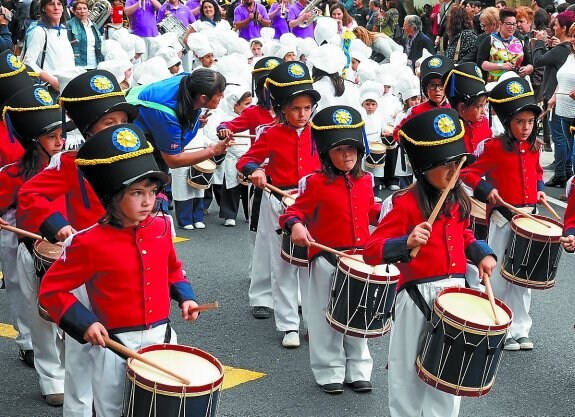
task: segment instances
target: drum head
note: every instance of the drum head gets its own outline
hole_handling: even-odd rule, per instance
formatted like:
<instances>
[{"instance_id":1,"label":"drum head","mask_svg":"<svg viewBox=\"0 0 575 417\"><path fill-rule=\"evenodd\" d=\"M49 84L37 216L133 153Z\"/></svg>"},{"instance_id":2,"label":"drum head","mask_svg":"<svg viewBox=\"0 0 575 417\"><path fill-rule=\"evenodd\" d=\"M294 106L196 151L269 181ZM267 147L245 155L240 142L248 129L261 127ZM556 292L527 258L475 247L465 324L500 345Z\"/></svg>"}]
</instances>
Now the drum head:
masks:
<instances>
[{"instance_id":1,"label":"drum head","mask_svg":"<svg viewBox=\"0 0 575 417\"><path fill-rule=\"evenodd\" d=\"M299 195L300 194L296 191L293 191L289 193L293 198L282 197L282 203L286 208L294 204L295 202L295 198L296 200Z\"/></svg>"},{"instance_id":2,"label":"drum head","mask_svg":"<svg viewBox=\"0 0 575 417\"><path fill-rule=\"evenodd\" d=\"M209 159L204 161L203 161L193 165L193 167L199 171L207 173L210 173L215 171L217 165L216 164L213 160Z\"/></svg>"},{"instance_id":3,"label":"drum head","mask_svg":"<svg viewBox=\"0 0 575 417\"><path fill-rule=\"evenodd\" d=\"M56 261L60 256L63 249L61 245L53 244L49 242L43 240L41 241L36 241L33 250L35 254L39 259L52 263Z\"/></svg>"},{"instance_id":4,"label":"drum head","mask_svg":"<svg viewBox=\"0 0 575 417\"><path fill-rule=\"evenodd\" d=\"M138 352L146 358L187 378L192 382L186 388L186 392L201 392L206 390L215 389L223 382L223 367L217 359L208 353L195 348L181 345L169 345L152 345L142 349ZM172 377L144 363L130 358L127 363L129 375L135 375L139 382L149 387L153 388L156 384L166 391L181 392L183 384Z\"/></svg>"},{"instance_id":5,"label":"drum head","mask_svg":"<svg viewBox=\"0 0 575 417\"><path fill-rule=\"evenodd\" d=\"M481 219L486 220L486 203L483 203L475 199L471 198L472 202L471 207L471 216L477 219Z\"/></svg>"},{"instance_id":6,"label":"drum head","mask_svg":"<svg viewBox=\"0 0 575 417\"><path fill-rule=\"evenodd\" d=\"M351 256L358 260L356 260L345 257L340 257L339 262L342 269L351 271L354 275L365 278L369 276L371 280L380 277L380 280L386 281L391 277L399 278L400 272L394 265L387 264L372 266L363 262L363 256L361 255L361 251L343 251Z\"/></svg>"},{"instance_id":7,"label":"drum head","mask_svg":"<svg viewBox=\"0 0 575 417\"><path fill-rule=\"evenodd\" d=\"M386 147L383 143L377 142L369 142L369 145L368 143L371 152L379 154L387 152L386 151Z\"/></svg>"},{"instance_id":8,"label":"drum head","mask_svg":"<svg viewBox=\"0 0 575 417\"><path fill-rule=\"evenodd\" d=\"M563 229L561 224L551 219L537 215L535 217L547 225L541 224L521 215L518 215L513 217L512 223L517 227L515 228L527 235L532 234L536 237L553 237L557 238L561 237L563 233Z\"/></svg>"},{"instance_id":9,"label":"drum head","mask_svg":"<svg viewBox=\"0 0 575 417\"><path fill-rule=\"evenodd\" d=\"M435 301L441 310L459 322L482 328L490 328L495 326L494 317L487 295L475 290L456 288L448 288L440 293ZM508 307L499 300L496 299L496 313L499 320L499 326L506 325L508 326L511 322L512 314Z\"/></svg>"}]
</instances>

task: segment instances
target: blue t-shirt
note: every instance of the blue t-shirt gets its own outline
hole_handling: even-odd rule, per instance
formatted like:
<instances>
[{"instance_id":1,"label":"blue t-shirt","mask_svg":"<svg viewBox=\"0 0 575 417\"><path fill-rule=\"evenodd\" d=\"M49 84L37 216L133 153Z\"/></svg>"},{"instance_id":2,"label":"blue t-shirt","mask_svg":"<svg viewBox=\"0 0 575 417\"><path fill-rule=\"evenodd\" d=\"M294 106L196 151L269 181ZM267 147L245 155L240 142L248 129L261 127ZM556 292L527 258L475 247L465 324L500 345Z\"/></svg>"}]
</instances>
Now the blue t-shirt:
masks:
<instances>
[{"instance_id":1,"label":"blue t-shirt","mask_svg":"<svg viewBox=\"0 0 575 417\"><path fill-rule=\"evenodd\" d=\"M154 146L160 151L166 154L173 155L177 155L183 152L183 148L195 137L199 127L199 115L201 110L196 110L196 122L193 128L183 132L180 123L176 117L163 111L147 107L143 105L138 105L140 115L134 123L142 128L143 132L154 138ZM182 73L167 79L151 84L143 89L138 96L139 99L150 102L160 104L174 111L176 108L176 99L178 88L183 76L189 75L187 73Z\"/></svg>"}]
</instances>

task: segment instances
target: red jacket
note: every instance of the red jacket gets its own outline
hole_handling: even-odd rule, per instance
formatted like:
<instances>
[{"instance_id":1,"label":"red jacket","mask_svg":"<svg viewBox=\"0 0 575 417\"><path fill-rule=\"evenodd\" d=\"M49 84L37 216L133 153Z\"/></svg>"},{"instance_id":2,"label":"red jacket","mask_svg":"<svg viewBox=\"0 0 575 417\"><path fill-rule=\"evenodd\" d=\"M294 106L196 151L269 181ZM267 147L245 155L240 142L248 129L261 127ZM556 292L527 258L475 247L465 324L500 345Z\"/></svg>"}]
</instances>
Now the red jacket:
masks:
<instances>
[{"instance_id":1,"label":"red jacket","mask_svg":"<svg viewBox=\"0 0 575 417\"><path fill-rule=\"evenodd\" d=\"M394 129L393 133L393 137L398 143L400 140L399 135L399 131L406 122L413 117L424 112L440 108L451 108L449 103L445 98L441 105L438 105L433 102L428 100L420 104L409 109L406 115Z\"/></svg>"},{"instance_id":2,"label":"red jacket","mask_svg":"<svg viewBox=\"0 0 575 417\"><path fill-rule=\"evenodd\" d=\"M55 242L55 235L63 226L70 225L77 230L82 230L94 224L103 216L105 212L97 196L90 185L84 178L80 178L80 173L75 163L76 152L65 152L55 155L52 159L49 167L40 172L24 184L18 193L18 216L36 230L40 230L43 236L50 240ZM68 217L54 206L53 202L60 196L65 196Z\"/></svg>"},{"instance_id":3,"label":"red jacket","mask_svg":"<svg viewBox=\"0 0 575 417\"><path fill-rule=\"evenodd\" d=\"M490 127L488 118L484 117L480 122L474 123L464 122L464 140L466 148L469 153L474 153L479 143L488 138L492 137L492 132Z\"/></svg>"},{"instance_id":4,"label":"red jacket","mask_svg":"<svg viewBox=\"0 0 575 417\"><path fill-rule=\"evenodd\" d=\"M544 191L543 172L539 162L540 150L532 150L527 142L516 143L514 150L508 152L503 146L503 141L498 138L491 138L483 142L478 148L476 152L478 159L461 173L462 180L474 190L474 196L483 202L487 202L487 196L495 187L504 201L517 207L535 206L537 202L537 191ZM488 215L495 207L505 215L506 210L488 203L487 207Z\"/></svg>"},{"instance_id":5,"label":"red jacket","mask_svg":"<svg viewBox=\"0 0 575 417\"><path fill-rule=\"evenodd\" d=\"M142 226L119 229L109 225L96 225L73 236L62 256L50 268L42 280L39 292L39 300L60 327L80 342L84 343L83 336L88 327L97 321L101 322L108 330L114 332L145 329L168 321L170 310L170 297L181 303L195 298L191 285L183 275L181 262L177 257L172 241L169 224L167 228L163 217L148 217ZM92 311L86 307L70 292L85 283Z\"/></svg>"},{"instance_id":6,"label":"red jacket","mask_svg":"<svg viewBox=\"0 0 575 417\"><path fill-rule=\"evenodd\" d=\"M416 258L411 259L407 245L408 236L417 225L427 220L423 215L417 199L416 190L412 188L400 194L393 195L391 202L393 206L382 219L366 244L364 250L364 260L371 265L400 262L397 266L401 272L400 288L407 285L440 280L449 277L465 277L467 258L477 265L486 255L493 255L491 249L483 241L477 241L469 227L469 219L463 221L459 215L458 204L452 208L450 218L440 214L433 224L431 235L427 244L421 247Z\"/></svg>"},{"instance_id":7,"label":"red jacket","mask_svg":"<svg viewBox=\"0 0 575 417\"><path fill-rule=\"evenodd\" d=\"M9 136L8 131L4 122L0 121L0 167L7 165L20 160L23 155L24 151L22 147L18 141L14 138L14 142L11 142Z\"/></svg>"},{"instance_id":8,"label":"red jacket","mask_svg":"<svg viewBox=\"0 0 575 417\"><path fill-rule=\"evenodd\" d=\"M575 186L575 177L572 177L569 181L567 187L567 192L568 200L567 207L564 214L564 235L567 236L571 235L575 235L575 193L573 189Z\"/></svg>"},{"instance_id":9,"label":"red jacket","mask_svg":"<svg viewBox=\"0 0 575 417\"><path fill-rule=\"evenodd\" d=\"M265 159L269 157L269 161L265 168L266 175L270 178L273 185L282 188L297 188L299 179L319 169L320 163L317 151L312 147L312 143L309 124L299 136L296 129L283 124L277 124L265 130L259 138L239 160L236 167L244 176L248 176L263 163Z\"/></svg>"},{"instance_id":10,"label":"red jacket","mask_svg":"<svg viewBox=\"0 0 575 417\"><path fill-rule=\"evenodd\" d=\"M345 249L363 247L369 236L369 223L375 223L382 205L374 203L373 190L373 178L371 174L367 174L355 180L348 175L338 175L334 181L330 182L329 178L321 173L315 173L303 179L300 184L302 192L295 201L279 219L280 227L289 231L294 223L299 222L306 225L311 235L317 242L340 250ZM320 251L313 247L309 247L309 259L312 260Z\"/></svg>"},{"instance_id":11,"label":"red jacket","mask_svg":"<svg viewBox=\"0 0 575 417\"><path fill-rule=\"evenodd\" d=\"M224 128L228 129L235 133L244 131L249 129L249 133L252 135L256 135L256 128L262 125L274 123L275 120L268 110L258 105L253 105L248 107L239 115L232 120L221 123L217 130ZM250 141L254 144L254 138Z\"/></svg>"}]
</instances>

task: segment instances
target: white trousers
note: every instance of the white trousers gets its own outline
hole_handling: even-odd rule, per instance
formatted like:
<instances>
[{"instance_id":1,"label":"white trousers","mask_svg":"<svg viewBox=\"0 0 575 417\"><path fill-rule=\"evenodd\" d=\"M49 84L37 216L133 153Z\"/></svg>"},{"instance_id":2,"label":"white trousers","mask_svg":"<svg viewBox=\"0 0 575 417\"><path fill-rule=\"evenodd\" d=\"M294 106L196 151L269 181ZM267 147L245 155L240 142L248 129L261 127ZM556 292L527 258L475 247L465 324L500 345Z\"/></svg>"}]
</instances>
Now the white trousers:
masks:
<instances>
[{"instance_id":1,"label":"white trousers","mask_svg":"<svg viewBox=\"0 0 575 417\"><path fill-rule=\"evenodd\" d=\"M92 417L93 394L92 387L92 368L89 353L91 346L89 343L81 344L68 335L65 339L65 370L66 374L64 386L65 388L65 396L63 410L63 417ZM91 308L85 286L82 286L72 291L72 292L80 302L88 308Z\"/></svg>"},{"instance_id":2,"label":"white trousers","mask_svg":"<svg viewBox=\"0 0 575 417\"><path fill-rule=\"evenodd\" d=\"M34 355L34 362L36 371L39 377L39 384L42 395L64 393L64 348L63 341L56 325L41 318L38 313L38 279L35 272L34 262L32 256L24 244L19 244L17 251L17 274L23 288L24 302L30 312L29 317L30 332Z\"/></svg>"},{"instance_id":3,"label":"white trousers","mask_svg":"<svg viewBox=\"0 0 575 417\"><path fill-rule=\"evenodd\" d=\"M274 308L271 283L271 259L269 243L269 238L263 228L264 218L269 217L270 194L264 191L262 198L260 207L258 227L255 237L250 272L250 285L248 293L250 306L262 306ZM254 233L248 230L249 235Z\"/></svg>"},{"instance_id":4,"label":"white trousers","mask_svg":"<svg viewBox=\"0 0 575 417\"><path fill-rule=\"evenodd\" d=\"M16 344L20 350L30 350L33 348L30 334L30 318L31 310L28 306L26 300L28 297L24 293L28 287L25 281L18 279L17 266L17 259L18 239L16 234L5 230L0 230L0 262L2 266L3 276L7 294L8 301L12 317L12 325L18 333L15 340ZM15 227L15 209L10 209L1 217L11 225Z\"/></svg>"},{"instance_id":5,"label":"white trousers","mask_svg":"<svg viewBox=\"0 0 575 417\"><path fill-rule=\"evenodd\" d=\"M89 353L93 370L93 377L94 405L97 417L117 417L122 415L124 400L129 393L126 382L126 361L109 349L91 345ZM143 347L164 342L167 324L148 330L128 332L116 335L121 342L130 349L137 351ZM177 337L172 328L170 344L177 344Z\"/></svg>"},{"instance_id":6,"label":"white trousers","mask_svg":"<svg viewBox=\"0 0 575 417\"><path fill-rule=\"evenodd\" d=\"M509 239L512 234L510 221L499 227L495 221L490 219L488 243L498 258L497 265L492 274L491 283L494 295L505 303L513 311L513 320L509 329L508 336L517 339L523 337L528 337L532 324L532 320L529 314L531 299L531 289L519 286L512 283L501 276L501 266L505 253Z\"/></svg>"},{"instance_id":7,"label":"white trousers","mask_svg":"<svg viewBox=\"0 0 575 417\"><path fill-rule=\"evenodd\" d=\"M395 309L395 318L390 337L388 375L388 390L390 413L392 417L456 417L459 413L461 398L441 391L423 382L417 374L415 366L416 359L424 334L426 320L424 316L407 292L404 290L397 294ZM451 278L433 282L416 285L431 309L434 300L439 292L447 287L464 286L464 280L460 278Z\"/></svg>"},{"instance_id":8,"label":"white trousers","mask_svg":"<svg viewBox=\"0 0 575 417\"><path fill-rule=\"evenodd\" d=\"M326 322L326 309L330 295L332 278L336 269L324 257L316 257L310 267L308 282L307 300L302 309L307 312L306 316L309 335L310 364L316 381L319 385L335 383L362 381L370 381L373 366L373 362L368 348L367 339L349 336L335 330ZM304 284L303 279L301 283L303 289Z\"/></svg>"}]
</instances>

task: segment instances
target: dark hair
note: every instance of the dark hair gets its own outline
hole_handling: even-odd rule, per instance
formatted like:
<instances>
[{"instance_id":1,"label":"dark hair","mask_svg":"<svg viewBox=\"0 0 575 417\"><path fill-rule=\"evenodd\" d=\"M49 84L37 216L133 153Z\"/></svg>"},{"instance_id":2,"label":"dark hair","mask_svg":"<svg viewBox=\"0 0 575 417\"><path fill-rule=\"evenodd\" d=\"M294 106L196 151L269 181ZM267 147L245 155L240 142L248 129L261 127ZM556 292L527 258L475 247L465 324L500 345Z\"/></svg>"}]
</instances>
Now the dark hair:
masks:
<instances>
[{"instance_id":1,"label":"dark hair","mask_svg":"<svg viewBox=\"0 0 575 417\"><path fill-rule=\"evenodd\" d=\"M340 97L344 94L345 90L345 82L343 78L337 73L329 74L322 70L314 67L312 69L312 77L314 82L318 81L324 77L328 77L331 81L334 88L336 97Z\"/></svg>"},{"instance_id":2,"label":"dark hair","mask_svg":"<svg viewBox=\"0 0 575 417\"><path fill-rule=\"evenodd\" d=\"M553 4L549 4L545 6L544 9L547 13L551 14L555 13L555 6Z\"/></svg>"},{"instance_id":3,"label":"dark hair","mask_svg":"<svg viewBox=\"0 0 575 417\"><path fill-rule=\"evenodd\" d=\"M72 4L72 10L76 11L78 5L83 4L87 6L88 6L88 4L87 0L75 0Z\"/></svg>"},{"instance_id":4,"label":"dark hair","mask_svg":"<svg viewBox=\"0 0 575 417\"><path fill-rule=\"evenodd\" d=\"M512 135L511 130L511 121L515 115L507 119L503 124L505 128L504 132L497 137L502 143L505 150L511 152L517 148L518 140ZM532 132L526 141L530 146L530 150L539 150L539 143L537 137L537 118L534 112L533 114L535 119Z\"/></svg>"},{"instance_id":5,"label":"dark hair","mask_svg":"<svg viewBox=\"0 0 575 417\"><path fill-rule=\"evenodd\" d=\"M344 173L334 166L332 162L328 152L320 156L321 166L321 171L324 175L328 177L328 183L332 183L336 179L338 175L342 175ZM349 172L350 176L354 179L362 178L365 174L361 166L364 153L360 149L356 147L357 151L357 160L353 168ZM347 178L346 181L347 184Z\"/></svg>"},{"instance_id":6,"label":"dark hair","mask_svg":"<svg viewBox=\"0 0 575 417\"><path fill-rule=\"evenodd\" d=\"M570 5L567 3L561 3L563 4L559 4L556 9L557 13L561 13L567 11Z\"/></svg>"},{"instance_id":7,"label":"dark hair","mask_svg":"<svg viewBox=\"0 0 575 417\"><path fill-rule=\"evenodd\" d=\"M479 103L479 100L484 97L487 97L487 93L486 93L479 95L465 99L462 98L458 96L450 97L448 100L452 108L456 109L457 111L456 107L460 104L464 105L463 106L463 108L467 109Z\"/></svg>"},{"instance_id":8,"label":"dark hair","mask_svg":"<svg viewBox=\"0 0 575 417\"><path fill-rule=\"evenodd\" d=\"M338 2L331 6L329 10L330 14L330 18L332 16L331 15L335 9L339 9L342 11L343 17L342 22L343 26L348 26L354 19L350 15L343 4L342 4Z\"/></svg>"},{"instance_id":9,"label":"dark hair","mask_svg":"<svg viewBox=\"0 0 575 417\"><path fill-rule=\"evenodd\" d=\"M240 104L245 100L248 98L252 97L252 95L250 91L247 91L243 93L241 97L237 100L235 104L239 105Z\"/></svg>"},{"instance_id":10,"label":"dark hair","mask_svg":"<svg viewBox=\"0 0 575 417\"><path fill-rule=\"evenodd\" d=\"M496 5L499 4L504 7L508 6L507 5L505 1L503 0L499 0L501 1L497 1L496 4Z\"/></svg>"},{"instance_id":11,"label":"dark hair","mask_svg":"<svg viewBox=\"0 0 575 417\"><path fill-rule=\"evenodd\" d=\"M452 6L447 19L446 29L448 36L450 40L454 39L458 35L460 35L462 31L468 29L472 29L472 24L471 19L468 13L466 12L465 7L458 5Z\"/></svg>"},{"instance_id":12,"label":"dark hair","mask_svg":"<svg viewBox=\"0 0 575 417\"><path fill-rule=\"evenodd\" d=\"M543 8L545 7L547 3L546 0L533 0L531 0L536 2L534 3L536 3L538 7Z\"/></svg>"},{"instance_id":13,"label":"dark hair","mask_svg":"<svg viewBox=\"0 0 575 417\"><path fill-rule=\"evenodd\" d=\"M18 168L16 176L24 178L27 181L35 175L41 170L41 163L40 152L42 152L41 145L36 141L32 141L25 149L24 153L22 157L17 164Z\"/></svg>"},{"instance_id":14,"label":"dark hair","mask_svg":"<svg viewBox=\"0 0 575 417\"><path fill-rule=\"evenodd\" d=\"M176 98L176 113L183 130L191 129L195 124L197 117L195 110L195 106L198 98L202 95L206 95L210 100L215 94L222 93L225 89L226 85L226 81L224 76L218 72L204 68L199 68L190 74L183 76L180 82Z\"/></svg>"},{"instance_id":15,"label":"dark hair","mask_svg":"<svg viewBox=\"0 0 575 417\"><path fill-rule=\"evenodd\" d=\"M67 4L65 0L40 0L39 13L39 22L43 24L44 26L48 27L52 27L52 25L49 21L45 12L45 7L49 4L53 2L59 2L63 8L63 12L59 23L62 24L66 22L66 12Z\"/></svg>"},{"instance_id":16,"label":"dark hair","mask_svg":"<svg viewBox=\"0 0 575 417\"><path fill-rule=\"evenodd\" d=\"M417 180L407 189L415 189L419 205L422 211L423 217L429 218L433 210L441 195L441 191L430 184L427 180L426 175L415 170L414 174ZM458 180L453 190L449 193L439 214L449 215L453 206L459 204L459 213L462 220L466 220L470 217L471 207L471 200L461 185L461 180ZM394 197L401 194L397 193Z\"/></svg>"},{"instance_id":17,"label":"dark hair","mask_svg":"<svg viewBox=\"0 0 575 417\"><path fill-rule=\"evenodd\" d=\"M252 45L260 45L258 46L263 47L263 43L260 41L256 39L255 39L250 42L250 48L254 46Z\"/></svg>"},{"instance_id":18,"label":"dark hair","mask_svg":"<svg viewBox=\"0 0 575 417\"><path fill-rule=\"evenodd\" d=\"M277 119L279 123L283 123L284 124L288 122L283 111L284 107L291 105L294 99L301 96L307 96L311 99L313 104L312 115L315 110L317 103L313 97L308 92L304 90L290 97L288 100L281 104L274 104L273 107Z\"/></svg>"},{"instance_id":19,"label":"dark hair","mask_svg":"<svg viewBox=\"0 0 575 417\"><path fill-rule=\"evenodd\" d=\"M513 8L505 7L499 10L499 18L500 22L504 22L506 18L511 17L516 17L517 14L515 9Z\"/></svg>"},{"instance_id":20,"label":"dark hair","mask_svg":"<svg viewBox=\"0 0 575 417\"><path fill-rule=\"evenodd\" d=\"M124 227L123 222L118 213L117 205L123 198L128 187L125 187L100 199L105 210L105 214L98 220L98 224L108 224L113 227L121 229ZM140 182L145 182L145 186L156 185L159 193L164 184L159 178L149 177L132 184L136 184Z\"/></svg>"},{"instance_id":21,"label":"dark hair","mask_svg":"<svg viewBox=\"0 0 575 417\"><path fill-rule=\"evenodd\" d=\"M535 30L546 30L550 23L550 17L548 13L544 10L542 9L538 9L534 14L533 21L533 25Z\"/></svg>"},{"instance_id":22,"label":"dark hair","mask_svg":"<svg viewBox=\"0 0 575 417\"><path fill-rule=\"evenodd\" d=\"M379 8L381 7L381 3L377 0L370 0L370 3L374 5L375 7Z\"/></svg>"},{"instance_id":23,"label":"dark hair","mask_svg":"<svg viewBox=\"0 0 575 417\"><path fill-rule=\"evenodd\" d=\"M217 22L221 21L221 13L219 5L213 0L204 0L201 2L200 11L200 20L203 21L207 21L211 20L204 14L203 6L205 3L209 3L213 5L214 9L214 17L211 21Z\"/></svg>"}]
</instances>

